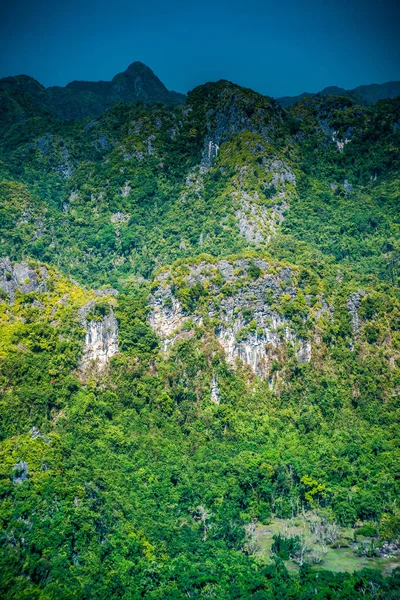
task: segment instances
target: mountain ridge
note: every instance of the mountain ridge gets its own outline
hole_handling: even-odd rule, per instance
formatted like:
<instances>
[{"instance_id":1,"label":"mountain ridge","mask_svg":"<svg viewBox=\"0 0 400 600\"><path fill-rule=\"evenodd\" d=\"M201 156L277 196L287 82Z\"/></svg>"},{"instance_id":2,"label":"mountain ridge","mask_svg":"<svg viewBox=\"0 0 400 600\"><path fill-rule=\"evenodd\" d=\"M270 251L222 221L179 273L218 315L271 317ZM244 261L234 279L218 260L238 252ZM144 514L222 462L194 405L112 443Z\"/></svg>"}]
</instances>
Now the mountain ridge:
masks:
<instances>
[{"instance_id":1,"label":"mountain ridge","mask_svg":"<svg viewBox=\"0 0 400 600\"><path fill-rule=\"evenodd\" d=\"M147 105L159 103L169 106L184 104L186 95L167 88L148 66L139 61L134 61L125 70L115 75L110 81L102 80L96 81L74 80L63 86L52 86L46 87L28 75L8 76L0 79L0 92L5 110L12 104L11 109L22 115L28 104L30 109L36 104L36 110L41 113L47 113L64 120L98 116L115 104L121 102L142 102ZM392 81L381 84L371 84L361 85L349 90L336 86L329 86L316 93L304 92L298 95L274 98L282 107L287 108L308 97L333 95L351 98L355 102L363 106L369 106L380 100L393 98L400 95L400 81ZM25 103L20 104L21 96L26 96Z\"/></svg>"},{"instance_id":2,"label":"mountain ridge","mask_svg":"<svg viewBox=\"0 0 400 600\"><path fill-rule=\"evenodd\" d=\"M126 70L115 75L111 81L73 81L64 86L55 86L45 87L33 78L27 75L20 75L0 79L0 94L2 94L2 102L7 110L7 104L17 105L23 113L25 106L23 102L21 106L21 95L27 95L25 102L36 104L38 112L46 112L60 119L69 120L91 116L96 117L115 104L121 102L142 102L146 104L162 103L168 106L184 103L186 96L174 91L169 91L149 67L140 62L132 62Z\"/></svg>"},{"instance_id":3,"label":"mountain ridge","mask_svg":"<svg viewBox=\"0 0 400 600\"><path fill-rule=\"evenodd\" d=\"M347 97L351 98L359 104L368 106L380 100L393 98L400 95L400 81L391 81L381 84L371 84L361 85L349 90L336 86L329 86L316 93L312 93L304 92L298 95L275 98L282 106L286 108L295 104L306 97L333 95Z\"/></svg>"}]
</instances>

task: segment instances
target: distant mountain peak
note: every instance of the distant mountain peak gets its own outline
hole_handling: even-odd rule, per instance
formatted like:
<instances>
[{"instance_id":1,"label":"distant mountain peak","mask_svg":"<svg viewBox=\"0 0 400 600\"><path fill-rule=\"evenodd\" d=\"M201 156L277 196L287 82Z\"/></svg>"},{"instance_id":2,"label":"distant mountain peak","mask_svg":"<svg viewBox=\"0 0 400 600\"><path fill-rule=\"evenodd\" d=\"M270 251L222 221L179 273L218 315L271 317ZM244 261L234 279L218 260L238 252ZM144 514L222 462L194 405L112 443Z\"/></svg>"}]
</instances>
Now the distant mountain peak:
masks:
<instances>
[{"instance_id":1,"label":"distant mountain peak","mask_svg":"<svg viewBox=\"0 0 400 600\"><path fill-rule=\"evenodd\" d=\"M277 101L285 108L295 104L306 97L321 95L324 96L330 95L348 97L352 99L361 105L368 106L380 100L394 98L400 95L400 81L394 81L381 84L362 85L350 90L345 89L337 86L329 86L316 93L305 93L295 96L288 96L277 98Z\"/></svg>"},{"instance_id":2,"label":"distant mountain peak","mask_svg":"<svg viewBox=\"0 0 400 600\"><path fill-rule=\"evenodd\" d=\"M124 75L131 78L134 77L142 77L150 79L157 80L166 90L167 88L161 82L159 78L158 78L150 67L141 62L133 62L128 66L126 70L114 76L113 81L117 77Z\"/></svg>"},{"instance_id":3,"label":"distant mountain peak","mask_svg":"<svg viewBox=\"0 0 400 600\"><path fill-rule=\"evenodd\" d=\"M116 103L139 102L146 104L153 104L160 103L170 106L184 103L187 96L169 90L154 73L151 68L138 60L130 64L125 71L115 75L111 81L72 81L64 87L56 86L46 88L34 79L26 75L0 79L0 93L5 93L13 97L8 114L12 120L12 111L16 111L19 120L35 113L40 114L44 111L64 120L97 116ZM23 106L17 108L22 102Z\"/></svg>"},{"instance_id":4,"label":"distant mountain peak","mask_svg":"<svg viewBox=\"0 0 400 600\"><path fill-rule=\"evenodd\" d=\"M126 70L114 76L110 84L112 91L112 95L116 94L120 96L120 101L127 102L142 101L147 104L158 102L169 104L177 103L171 99L170 93L166 87L150 68L143 63L138 61L130 64Z\"/></svg>"},{"instance_id":5,"label":"distant mountain peak","mask_svg":"<svg viewBox=\"0 0 400 600\"><path fill-rule=\"evenodd\" d=\"M141 70L142 71L146 71L152 73L154 76L154 73L151 68L147 66L147 65L140 61L134 61L127 67L126 71L132 72L130 71L132 71L136 72Z\"/></svg>"}]
</instances>

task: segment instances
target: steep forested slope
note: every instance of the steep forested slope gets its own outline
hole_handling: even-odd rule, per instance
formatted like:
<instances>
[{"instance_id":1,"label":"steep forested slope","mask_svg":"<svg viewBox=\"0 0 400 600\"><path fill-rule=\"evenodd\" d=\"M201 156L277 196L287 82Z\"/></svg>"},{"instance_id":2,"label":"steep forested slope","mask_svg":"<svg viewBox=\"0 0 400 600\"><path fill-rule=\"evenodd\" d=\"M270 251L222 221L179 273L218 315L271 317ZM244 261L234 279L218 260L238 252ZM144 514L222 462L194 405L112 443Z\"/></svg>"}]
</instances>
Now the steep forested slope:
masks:
<instances>
[{"instance_id":1,"label":"steep forested slope","mask_svg":"<svg viewBox=\"0 0 400 600\"><path fill-rule=\"evenodd\" d=\"M1 591L5 598L277 598L397 598L399 593L398 546L400 519L397 506L399 487L399 205L400 101L387 99L365 109L347 97L307 97L286 112L276 101L224 81L195 88L182 106L119 104L87 118L65 121L22 97L23 112L3 111L1 116L0 259L1 545ZM257 543L268 524L299 517L311 527L321 556L290 528L277 535L269 557ZM352 575L345 561L331 574L325 557L345 544L366 568Z\"/></svg>"}]
</instances>

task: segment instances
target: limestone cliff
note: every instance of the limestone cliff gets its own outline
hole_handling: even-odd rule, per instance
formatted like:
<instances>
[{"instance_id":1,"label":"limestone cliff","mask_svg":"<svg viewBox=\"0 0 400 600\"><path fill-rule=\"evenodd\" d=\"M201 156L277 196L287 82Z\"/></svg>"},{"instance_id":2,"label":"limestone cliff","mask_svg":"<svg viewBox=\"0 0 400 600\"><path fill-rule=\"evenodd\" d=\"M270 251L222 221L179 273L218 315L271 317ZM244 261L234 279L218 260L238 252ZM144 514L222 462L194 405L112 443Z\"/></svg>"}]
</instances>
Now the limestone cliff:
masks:
<instances>
[{"instance_id":1,"label":"limestone cliff","mask_svg":"<svg viewBox=\"0 0 400 600\"><path fill-rule=\"evenodd\" d=\"M47 291L46 280L49 274L45 266L31 266L27 262L13 263L7 258L0 258L0 290L1 288L12 302L17 291L19 291L25 294L38 291L39 292Z\"/></svg>"},{"instance_id":2,"label":"limestone cliff","mask_svg":"<svg viewBox=\"0 0 400 600\"><path fill-rule=\"evenodd\" d=\"M79 310L82 325L85 329L85 342L83 355L81 365L84 369L91 366L95 366L99 371L103 370L110 358L118 352L118 323L111 307L109 307L109 312L99 318L93 318L93 312L96 306L95 302L91 301Z\"/></svg>"},{"instance_id":3,"label":"limestone cliff","mask_svg":"<svg viewBox=\"0 0 400 600\"><path fill-rule=\"evenodd\" d=\"M248 365L255 374L263 378L271 377L273 370L290 347L301 363L311 361L312 341L300 336L295 325L287 315L285 308L300 300L299 291L294 283L295 273L291 267L273 265L262 258L247 259L221 260L214 263L204 261L199 264L182 268L181 272L165 271L158 276L155 283L156 287L150 299L151 311L149 317L150 324L163 341L165 350L178 338L196 325L202 325L205 321L212 322L215 335L229 363L235 366L239 360ZM312 319L305 309L303 320Z\"/></svg>"}]
</instances>

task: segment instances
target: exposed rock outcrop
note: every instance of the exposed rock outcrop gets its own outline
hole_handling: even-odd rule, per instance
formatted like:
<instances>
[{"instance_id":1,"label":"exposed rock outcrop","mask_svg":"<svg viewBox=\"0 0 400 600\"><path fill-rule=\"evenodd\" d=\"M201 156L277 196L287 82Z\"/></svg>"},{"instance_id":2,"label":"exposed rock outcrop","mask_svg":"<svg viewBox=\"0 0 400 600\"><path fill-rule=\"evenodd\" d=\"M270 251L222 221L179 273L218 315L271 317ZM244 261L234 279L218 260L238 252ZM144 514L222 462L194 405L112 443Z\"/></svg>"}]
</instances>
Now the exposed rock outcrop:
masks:
<instances>
[{"instance_id":1,"label":"exposed rock outcrop","mask_svg":"<svg viewBox=\"0 0 400 600\"><path fill-rule=\"evenodd\" d=\"M21 461L13 466L13 470L15 473L12 478L12 480L14 484L18 484L22 483L27 480L29 476L29 472L27 463L25 461Z\"/></svg>"},{"instance_id":2,"label":"exposed rock outcrop","mask_svg":"<svg viewBox=\"0 0 400 600\"><path fill-rule=\"evenodd\" d=\"M71 153L63 139L50 133L45 133L37 142L37 148L40 156L46 160L46 164L61 176L67 179L70 178L74 170L71 158Z\"/></svg>"},{"instance_id":3,"label":"exposed rock outcrop","mask_svg":"<svg viewBox=\"0 0 400 600\"><path fill-rule=\"evenodd\" d=\"M351 294L347 302L347 309L351 316L352 322L352 326L353 334L357 333L360 327L360 321L358 311L358 309L361 303L362 298L365 294L364 290L360 290Z\"/></svg>"},{"instance_id":4,"label":"exposed rock outcrop","mask_svg":"<svg viewBox=\"0 0 400 600\"><path fill-rule=\"evenodd\" d=\"M38 428L36 427L32 427L29 432L31 434L31 438L34 439L38 439L38 438L42 439L45 443L49 443L50 442L50 438L42 434Z\"/></svg>"},{"instance_id":5,"label":"exposed rock outcrop","mask_svg":"<svg viewBox=\"0 0 400 600\"><path fill-rule=\"evenodd\" d=\"M96 367L99 371L103 370L110 358L118 352L118 322L111 307L109 307L109 312L100 318L93 318L92 314L96 306L95 302L91 301L79 310L79 314L82 324L86 331L85 338L84 352L81 363L82 368L86 368L92 366Z\"/></svg>"},{"instance_id":6,"label":"exposed rock outcrop","mask_svg":"<svg viewBox=\"0 0 400 600\"><path fill-rule=\"evenodd\" d=\"M7 258L0 258L0 287L7 295L12 303L18 290L25 294L33 292L44 292L47 290L46 281L48 277L48 271L44 266L32 268L27 262L13 263Z\"/></svg>"},{"instance_id":7,"label":"exposed rock outcrop","mask_svg":"<svg viewBox=\"0 0 400 600\"><path fill-rule=\"evenodd\" d=\"M273 135L276 124L282 120L282 112L280 106L272 99L241 88L227 81L222 81L215 84L211 84L214 88L211 93L219 92L207 114L207 131L204 141L202 157L202 165L208 168L212 166L222 143L228 140L231 136L243 132L250 132L259 134L266 141ZM207 88L207 84L198 88L198 93Z\"/></svg>"},{"instance_id":8,"label":"exposed rock outcrop","mask_svg":"<svg viewBox=\"0 0 400 600\"><path fill-rule=\"evenodd\" d=\"M214 374L211 384L210 395L211 400L214 404L219 405L220 403L220 392L217 380Z\"/></svg>"},{"instance_id":9,"label":"exposed rock outcrop","mask_svg":"<svg viewBox=\"0 0 400 600\"><path fill-rule=\"evenodd\" d=\"M152 310L149 316L149 323L162 339L165 351L177 338L182 328L187 327L189 319L195 324L201 325L205 316L217 323L214 329L217 339L225 354L227 361L235 367L238 360L250 366L254 373L263 378L269 377L273 363L278 360L287 345L291 346L300 362L309 362L311 358L311 341L300 339L293 324L278 309L280 299L284 296L284 302L289 303L296 299L298 292L292 280L294 274L289 267L274 268L263 259L253 259L221 260L213 264L205 262L190 266L184 278L184 283L186 296L194 289L200 294L204 291L203 301L200 310L193 306L185 310L179 297L185 294L175 287L173 274L170 270L160 274L156 281L160 284L153 293L150 300Z\"/></svg>"},{"instance_id":10,"label":"exposed rock outcrop","mask_svg":"<svg viewBox=\"0 0 400 600\"><path fill-rule=\"evenodd\" d=\"M149 316L149 321L151 326L163 340L164 351L179 338L186 337L184 332L180 331L186 322L191 319L198 324L202 324L202 318L198 316L188 315L184 314L181 302L175 298L171 292L170 287L161 287L158 292L152 299L152 310Z\"/></svg>"},{"instance_id":11,"label":"exposed rock outcrop","mask_svg":"<svg viewBox=\"0 0 400 600\"><path fill-rule=\"evenodd\" d=\"M296 181L295 175L289 165L277 158L269 158L263 157L262 162L265 169L265 175L268 179L264 186L264 193L268 195L270 204L266 206L259 196L257 191L250 193L246 190L247 186L246 177L247 167L239 167L238 172L237 190L232 195L239 207L236 213L236 217L240 233L248 242L256 244L270 241L272 235L276 233L278 225L282 223L285 211L289 208L289 204Z\"/></svg>"}]
</instances>

